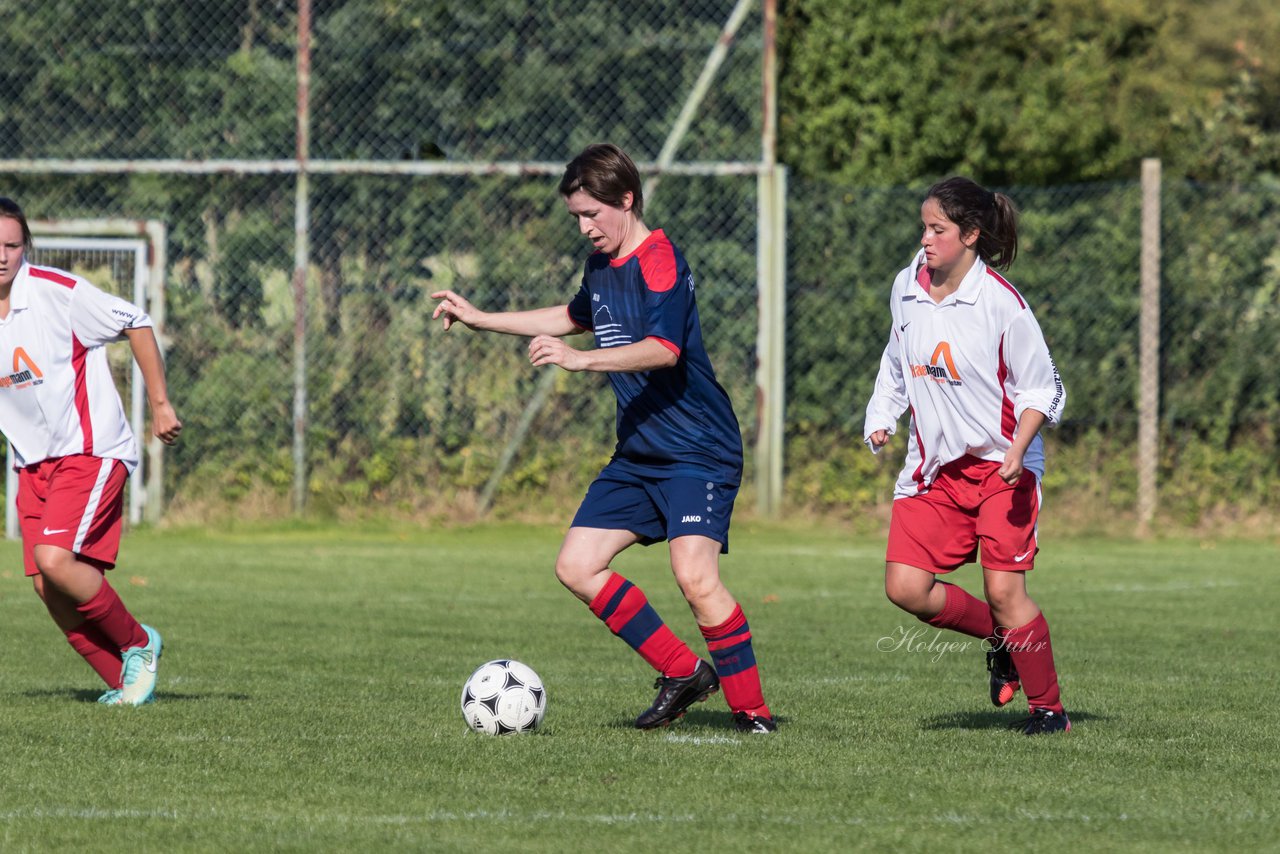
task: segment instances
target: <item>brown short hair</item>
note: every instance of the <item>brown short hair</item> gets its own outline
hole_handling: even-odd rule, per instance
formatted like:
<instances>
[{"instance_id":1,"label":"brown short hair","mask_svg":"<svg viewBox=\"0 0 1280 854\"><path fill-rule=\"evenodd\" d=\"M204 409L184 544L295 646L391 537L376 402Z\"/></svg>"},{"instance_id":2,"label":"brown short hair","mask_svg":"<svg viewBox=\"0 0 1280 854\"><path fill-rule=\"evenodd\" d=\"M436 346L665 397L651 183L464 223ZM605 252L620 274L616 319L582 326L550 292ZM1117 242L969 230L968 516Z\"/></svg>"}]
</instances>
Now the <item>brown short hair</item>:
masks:
<instances>
[{"instance_id":1,"label":"brown short hair","mask_svg":"<svg viewBox=\"0 0 1280 854\"><path fill-rule=\"evenodd\" d=\"M596 200L615 207L623 207L626 192L632 194L631 209L638 218L643 215L643 193L638 170L631 158L617 146L609 143L596 143L588 146L567 165L559 187L560 194L566 197L581 189Z\"/></svg>"}]
</instances>

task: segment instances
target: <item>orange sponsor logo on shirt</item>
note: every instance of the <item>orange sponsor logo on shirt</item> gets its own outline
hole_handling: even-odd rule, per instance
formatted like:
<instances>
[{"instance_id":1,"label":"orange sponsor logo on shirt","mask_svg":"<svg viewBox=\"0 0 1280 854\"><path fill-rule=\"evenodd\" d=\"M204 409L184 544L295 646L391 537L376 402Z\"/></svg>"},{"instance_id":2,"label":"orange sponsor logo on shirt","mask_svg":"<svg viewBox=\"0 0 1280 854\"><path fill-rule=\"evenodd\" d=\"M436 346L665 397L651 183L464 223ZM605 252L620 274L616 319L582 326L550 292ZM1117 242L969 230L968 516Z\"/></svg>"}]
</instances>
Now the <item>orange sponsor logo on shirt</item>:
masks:
<instances>
[{"instance_id":1,"label":"orange sponsor logo on shirt","mask_svg":"<svg viewBox=\"0 0 1280 854\"><path fill-rule=\"evenodd\" d=\"M952 357L949 342L943 341L938 344L931 357L929 365L920 365L914 364L910 366L912 376L918 378L928 378L938 383L945 383L951 385L961 385L961 379Z\"/></svg>"},{"instance_id":2,"label":"orange sponsor logo on shirt","mask_svg":"<svg viewBox=\"0 0 1280 854\"><path fill-rule=\"evenodd\" d=\"M6 376L0 376L0 388L23 388L30 385L42 383L43 374L35 363L23 348L19 347L14 349L12 367L12 373Z\"/></svg>"}]
</instances>

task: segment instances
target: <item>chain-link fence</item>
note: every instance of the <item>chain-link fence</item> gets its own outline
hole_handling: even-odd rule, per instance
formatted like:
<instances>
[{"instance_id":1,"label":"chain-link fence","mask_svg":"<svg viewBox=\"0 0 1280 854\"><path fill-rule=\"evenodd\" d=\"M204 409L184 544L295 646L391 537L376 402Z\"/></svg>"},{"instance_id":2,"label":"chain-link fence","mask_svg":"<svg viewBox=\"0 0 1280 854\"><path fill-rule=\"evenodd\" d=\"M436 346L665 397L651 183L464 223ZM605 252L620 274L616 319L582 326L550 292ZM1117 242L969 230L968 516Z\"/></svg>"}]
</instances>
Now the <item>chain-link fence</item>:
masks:
<instances>
[{"instance_id":1,"label":"chain-link fence","mask_svg":"<svg viewBox=\"0 0 1280 854\"><path fill-rule=\"evenodd\" d=\"M608 138L648 165L675 157L646 206L648 224L664 228L690 259L711 354L752 449L757 428L757 165L761 156L763 30L759 5L727 0L638 0L625 8L607 1L316 2L311 33L309 174L306 300L293 289L297 216L296 7L262 0L189 4L170 0L20 4L0 0L6 49L0 56L0 135L5 141L4 187L36 219L130 218L167 224L167 355L171 392L188 427L163 469L174 516L286 514L295 478L296 305L305 303L305 474L309 507L316 511L465 514L490 501L500 514L564 515L612 448L613 400L602 377L528 367L522 340L438 329L429 319L433 289L455 287L483 308L525 308L565 302L574 294L586 251L556 194L557 169L587 143ZM1223 497L1273 508L1277 464L1276 301L1280 278L1278 194L1267 187L1207 187L1166 183L1161 487L1171 507L1193 516ZM916 246L922 188L854 188L791 180L787 214L786 499L789 507L843 513L888 500L895 460L873 458L860 446L862 412L888 331L888 285ZM1022 255L1010 274L1038 314L1069 389L1067 421L1051 435L1050 491L1117 513L1133 506L1140 200L1135 183L1008 190L1023 210Z\"/></svg>"},{"instance_id":2,"label":"chain-link fence","mask_svg":"<svg viewBox=\"0 0 1280 854\"><path fill-rule=\"evenodd\" d=\"M310 27L308 241L310 250L304 300L294 290L297 161L299 19L294 6L271 3L57 3L5 9L10 50L0 60L0 80L16 95L0 107L0 131L15 169L3 189L38 219L154 218L168 225L166 358L172 394L189 427L164 466L172 512L194 514L233 505L248 513L287 509L299 462L294 455L296 377L305 375L304 466L310 508L466 508L480 498L501 510L572 503L612 448L612 398L600 378L531 370L518 340L442 332L429 321L432 290L455 287L486 310L565 303L575 293L587 251L555 191L559 168L586 143L608 139L644 163L675 164L650 191L645 217L682 247L696 273L704 322L721 375L750 433L754 388L756 181L761 142L761 9L746 0L649 0L620 7L614 2L379 3L366 0L315 4ZM305 303L305 338L299 340L296 307Z\"/></svg>"},{"instance_id":3,"label":"chain-link fence","mask_svg":"<svg viewBox=\"0 0 1280 854\"><path fill-rule=\"evenodd\" d=\"M1280 386L1273 371L1280 358L1280 192L1275 186L1210 186L1165 181L1159 218L1163 253L1158 365L1161 504L1181 522L1196 521L1217 510L1276 510L1274 484L1280 472ZM871 189L794 185L789 204L788 341L788 493L795 502L826 507L862 507L887 500L904 450L901 441L886 462L872 461L861 446L862 418L889 330L889 285L919 244L919 208L926 189ZM1003 188L1020 207L1020 255L1008 275L1036 312L1069 394L1063 424L1046 433L1051 452L1045 484L1053 499L1069 498L1095 518L1133 514L1136 501L1138 401L1144 378L1139 371L1141 184L1134 182L1043 188Z\"/></svg>"}]
</instances>

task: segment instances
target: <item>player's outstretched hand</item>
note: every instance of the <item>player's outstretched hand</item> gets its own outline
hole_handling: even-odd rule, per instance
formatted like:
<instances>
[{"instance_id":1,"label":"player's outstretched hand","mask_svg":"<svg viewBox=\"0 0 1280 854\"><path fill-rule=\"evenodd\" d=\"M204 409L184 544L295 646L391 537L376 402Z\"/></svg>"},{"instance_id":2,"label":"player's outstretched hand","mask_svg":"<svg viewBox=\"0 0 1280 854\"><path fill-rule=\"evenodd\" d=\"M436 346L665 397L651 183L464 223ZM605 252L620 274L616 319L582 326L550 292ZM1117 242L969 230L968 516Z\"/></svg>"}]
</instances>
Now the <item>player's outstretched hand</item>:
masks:
<instances>
[{"instance_id":1,"label":"player's outstretched hand","mask_svg":"<svg viewBox=\"0 0 1280 854\"><path fill-rule=\"evenodd\" d=\"M477 324L484 313L456 293L450 290L433 292L430 297L440 301L433 312L432 319L443 317L443 329L448 330L455 321L460 322L472 329L477 328Z\"/></svg>"}]
</instances>

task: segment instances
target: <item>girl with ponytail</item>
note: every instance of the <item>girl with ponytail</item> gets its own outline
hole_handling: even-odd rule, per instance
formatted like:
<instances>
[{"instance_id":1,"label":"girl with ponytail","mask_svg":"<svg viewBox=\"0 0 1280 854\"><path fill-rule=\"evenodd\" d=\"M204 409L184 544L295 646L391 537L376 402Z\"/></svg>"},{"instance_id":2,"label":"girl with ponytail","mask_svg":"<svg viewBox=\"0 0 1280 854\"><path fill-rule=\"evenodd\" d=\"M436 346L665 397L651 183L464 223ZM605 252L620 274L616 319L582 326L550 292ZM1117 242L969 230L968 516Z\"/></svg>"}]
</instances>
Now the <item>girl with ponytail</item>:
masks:
<instances>
[{"instance_id":1,"label":"girl with ponytail","mask_svg":"<svg viewBox=\"0 0 1280 854\"><path fill-rule=\"evenodd\" d=\"M922 207L921 249L895 280L890 301L892 325L864 426L864 438L874 454L887 443L904 411L911 411L906 463L896 484L886 557L886 593L892 602L931 626L950 629L988 642L987 664L992 702L998 707L1009 703L1021 687L1026 696L1031 715L1013 726L1027 735L1069 731L1070 722L1062 704L1048 626L1026 587L1026 573L1034 568L1044 463L1041 426L1059 421L1067 396L1039 326L1022 295L996 270L1007 270L1017 256L1017 211L1009 197L955 176L930 187ZM985 602L939 577L977 559L982 565Z\"/></svg>"}]
</instances>

